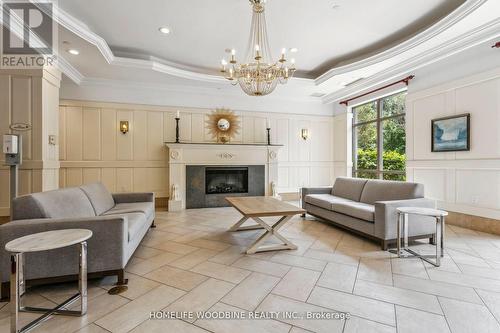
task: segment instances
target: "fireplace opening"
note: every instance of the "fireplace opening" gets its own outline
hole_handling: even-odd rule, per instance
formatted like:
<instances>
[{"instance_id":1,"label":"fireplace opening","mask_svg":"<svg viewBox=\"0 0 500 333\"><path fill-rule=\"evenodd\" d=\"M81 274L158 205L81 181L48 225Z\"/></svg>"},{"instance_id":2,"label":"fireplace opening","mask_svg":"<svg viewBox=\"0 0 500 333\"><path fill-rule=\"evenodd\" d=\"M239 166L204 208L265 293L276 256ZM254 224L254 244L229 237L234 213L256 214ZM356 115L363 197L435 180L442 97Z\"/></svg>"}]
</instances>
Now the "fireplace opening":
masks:
<instances>
[{"instance_id":1,"label":"fireplace opening","mask_svg":"<svg viewBox=\"0 0 500 333\"><path fill-rule=\"evenodd\" d=\"M248 193L248 167L205 167L205 194L211 194L236 193Z\"/></svg>"}]
</instances>

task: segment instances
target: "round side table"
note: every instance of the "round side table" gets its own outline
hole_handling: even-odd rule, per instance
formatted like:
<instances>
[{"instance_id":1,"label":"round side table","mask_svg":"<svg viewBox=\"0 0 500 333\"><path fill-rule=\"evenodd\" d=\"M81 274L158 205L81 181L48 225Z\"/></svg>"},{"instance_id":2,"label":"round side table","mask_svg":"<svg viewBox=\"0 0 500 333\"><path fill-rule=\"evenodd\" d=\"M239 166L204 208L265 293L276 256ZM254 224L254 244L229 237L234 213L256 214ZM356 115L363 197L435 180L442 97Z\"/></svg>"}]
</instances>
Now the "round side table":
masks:
<instances>
[{"instance_id":1,"label":"round side table","mask_svg":"<svg viewBox=\"0 0 500 333\"><path fill-rule=\"evenodd\" d=\"M412 256L418 257L427 262L435 266L440 266L440 258L444 256L444 240L445 218L449 213L445 211L436 209L419 207L400 207L396 209L398 214L397 235L397 251L398 257L409 257L409 255L405 255L404 252L408 253ZM414 215L430 217L435 218L436 224L436 231L435 235L436 241L436 247L435 262L429 260L429 257L434 258L434 256L422 255L408 248L408 215ZM401 240L402 236L404 242L402 250L401 247Z\"/></svg>"},{"instance_id":2,"label":"round side table","mask_svg":"<svg viewBox=\"0 0 500 333\"><path fill-rule=\"evenodd\" d=\"M11 313L11 333L20 333L29 331L54 314L62 315L79 316L85 315L87 311L87 240L92 237L92 231L84 229L64 229L37 233L12 240L5 245L5 249L11 253L10 301ZM54 308L22 307L21 296L24 292L25 288L25 284L23 272L24 268L24 254L28 253L44 251L66 247L75 245L79 245L79 292ZM20 312L42 313L44 314L24 327L20 327L19 316ZM80 301L80 311L75 311L63 309L79 299Z\"/></svg>"}]
</instances>

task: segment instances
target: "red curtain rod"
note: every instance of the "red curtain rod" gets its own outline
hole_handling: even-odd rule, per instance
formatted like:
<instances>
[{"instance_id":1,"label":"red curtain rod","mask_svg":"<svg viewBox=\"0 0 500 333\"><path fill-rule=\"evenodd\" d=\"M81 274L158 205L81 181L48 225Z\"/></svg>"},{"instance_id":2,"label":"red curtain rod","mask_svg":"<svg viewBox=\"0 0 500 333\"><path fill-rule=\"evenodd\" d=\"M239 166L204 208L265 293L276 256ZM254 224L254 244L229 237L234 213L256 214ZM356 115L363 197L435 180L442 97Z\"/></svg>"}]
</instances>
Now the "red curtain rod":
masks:
<instances>
[{"instance_id":1,"label":"red curtain rod","mask_svg":"<svg viewBox=\"0 0 500 333\"><path fill-rule=\"evenodd\" d=\"M498 42L491 47L493 48L500 48L500 41Z\"/></svg>"},{"instance_id":2,"label":"red curtain rod","mask_svg":"<svg viewBox=\"0 0 500 333\"><path fill-rule=\"evenodd\" d=\"M416 76L412 75L398 81L384 86L371 91L365 93L348 99L340 102L340 104L344 104L344 105L348 106L348 103L351 101L370 94L384 89L400 83L404 83L407 85L408 85L410 80L411 80Z\"/></svg>"}]
</instances>

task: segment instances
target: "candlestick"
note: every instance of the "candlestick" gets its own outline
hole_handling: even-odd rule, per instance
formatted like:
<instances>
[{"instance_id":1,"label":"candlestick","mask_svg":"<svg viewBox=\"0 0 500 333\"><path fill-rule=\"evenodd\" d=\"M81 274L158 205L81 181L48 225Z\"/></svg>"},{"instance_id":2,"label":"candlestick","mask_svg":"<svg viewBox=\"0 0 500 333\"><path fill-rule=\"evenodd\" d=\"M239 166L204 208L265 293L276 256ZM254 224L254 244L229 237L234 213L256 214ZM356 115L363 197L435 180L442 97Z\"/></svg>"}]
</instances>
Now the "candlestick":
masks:
<instances>
[{"instance_id":1,"label":"candlestick","mask_svg":"<svg viewBox=\"0 0 500 333\"><path fill-rule=\"evenodd\" d=\"M176 123L176 141L174 142L179 143L180 143L179 138L179 122L180 118L178 114L176 118L175 117Z\"/></svg>"},{"instance_id":2,"label":"candlestick","mask_svg":"<svg viewBox=\"0 0 500 333\"><path fill-rule=\"evenodd\" d=\"M267 144L270 145L271 145L270 132L271 128L269 128L269 125L267 129L266 128L267 132Z\"/></svg>"}]
</instances>

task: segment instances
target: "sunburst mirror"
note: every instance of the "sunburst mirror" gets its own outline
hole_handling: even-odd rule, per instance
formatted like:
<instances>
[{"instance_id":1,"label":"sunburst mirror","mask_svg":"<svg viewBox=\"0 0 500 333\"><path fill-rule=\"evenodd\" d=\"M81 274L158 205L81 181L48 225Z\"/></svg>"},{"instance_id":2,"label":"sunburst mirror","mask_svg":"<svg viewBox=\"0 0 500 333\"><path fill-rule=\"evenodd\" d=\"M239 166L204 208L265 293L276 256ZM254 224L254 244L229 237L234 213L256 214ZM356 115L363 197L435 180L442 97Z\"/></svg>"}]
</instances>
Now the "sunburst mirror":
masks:
<instances>
[{"instance_id":1,"label":"sunburst mirror","mask_svg":"<svg viewBox=\"0 0 500 333\"><path fill-rule=\"evenodd\" d=\"M222 108L218 108L208 115L208 119L206 121L206 127L211 136L221 143L227 143L238 134L241 127L239 118L232 110Z\"/></svg>"}]
</instances>

